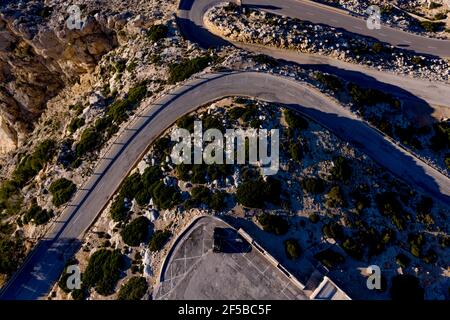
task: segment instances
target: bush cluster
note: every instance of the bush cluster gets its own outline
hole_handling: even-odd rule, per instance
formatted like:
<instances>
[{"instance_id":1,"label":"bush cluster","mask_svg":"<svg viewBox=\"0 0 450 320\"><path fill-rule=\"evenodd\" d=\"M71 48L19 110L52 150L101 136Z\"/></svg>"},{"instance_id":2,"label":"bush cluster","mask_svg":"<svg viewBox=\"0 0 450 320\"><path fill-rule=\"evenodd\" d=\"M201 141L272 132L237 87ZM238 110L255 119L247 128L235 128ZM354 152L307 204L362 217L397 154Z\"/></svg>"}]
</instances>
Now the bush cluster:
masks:
<instances>
[{"instance_id":1,"label":"bush cluster","mask_svg":"<svg viewBox=\"0 0 450 320\"><path fill-rule=\"evenodd\" d=\"M281 182L277 179L270 177L265 181L261 179L257 179L253 180L245 181L238 186L236 193L237 202L242 205L247 207L256 208L263 208L265 205L265 203L280 204Z\"/></svg>"},{"instance_id":2,"label":"bush cluster","mask_svg":"<svg viewBox=\"0 0 450 320\"><path fill-rule=\"evenodd\" d=\"M162 249L172 235L170 231L168 230L157 230L153 235L149 243L149 250L154 252Z\"/></svg>"},{"instance_id":3,"label":"bush cluster","mask_svg":"<svg viewBox=\"0 0 450 320\"><path fill-rule=\"evenodd\" d=\"M285 251L288 258L292 260L294 260L299 258L301 254L301 249L299 244L297 240L295 239L287 239L284 243L285 247Z\"/></svg>"},{"instance_id":4,"label":"bush cluster","mask_svg":"<svg viewBox=\"0 0 450 320\"><path fill-rule=\"evenodd\" d=\"M191 59L185 60L179 63L171 64L169 67L169 73L168 84L174 84L178 82L182 81L188 78L194 74L199 72L206 68L212 60L212 58L208 56L202 56L204 57L199 57Z\"/></svg>"},{"instance_id":5,"label":"bush cluster","mask_svg":"<svg viewBox=\"0 0 450 320\"><path fill-rule=\"evenodd\" d=\"M76 191L76 186L73 182L69 180L64 178L60 178L52 183L50 186L49 190L51 193L53 197L52 201L54 205L58 207L68 202L72 197Z\"/></svg>"},{"instance_id":6,"label":"bush cluster","mask_svg":"<svg viewBox=\"0 0 450 320\"><path fill-rule=\"evenodd\" d=\"M287 221L287 220L280 216L265 213L258 216L257 215L257 220L261 225L264 231L270 232L275 234L278 235L282 235L288 232L289 225Z\"/></svg>"},{"instance_id":7,"label":"bush cluster","mask_svg":"<svg viewBox=\"0 0 450 320\"><path fill-rule=\"evenodd\" d=\"M211 190L206 187L202 186L196 186L191 191L191 198L185 201L185 205L186 209L192 208L194 207L198 207L202 204L206 204L210 208L217 211L223 210L225 203L225 199L226 193L221 191L211 192Z\"/></svg>"},{"instance_id":8,"label":"bush cluster","mask_svg":"<svg viewBox=\"0 0 450 320\"><path fill-rule=\"evenodd\" d=\"M143 277L138 277L136 276L129 279L126 284L122 285L122 286L119 291L118 296L118 300L141 300L146 293L148 288L148 284L146 279Z\"/></svg>"},{"instance_id":9,"label":"bush cluster","mask_svg":"<svg viewBox=\"0 0 450 320\"><path fill-rule=\"evenodd\" d=\"M120 277L120 271L123 266L123 256L119 250L114 250L100 249L93 254L89 260L88 266L83 274L83 284L89 288L93 286L99 294L106 296L114 293L117 282Z\"/></svg>"},{"instance_id":10,"label":"bush cluster","mask_svg":"<svg viewBox=\"0 0 450 320\"><path fill-rule=\"evenodd\" d=\"M147 32L147 39L154 43L155 42L157 42L162 39L166 37L168 32L168 27L164 25L160 24L156 24L156 25L151 26Z\"/></svg>"},{"instance_id":11,"label":"bush cluster","mask_svg":"<svg viewBox=\"0 0 450 320\"><path fill-rule=\"evenodd\" d=\"M126 225L121 232L121 235L124 242L126 244L133 247L138 246L147 240L149 236L150 221L146 217L140 216Z\"/></svg>"},{"instance_id":12,"label":"bush cluster","mask_svg":"<svg viewBox=\"0 0 450 320\"><path fill-rule=\"evenodd\" d=\"M36 225L41 225L46 223L54 216L53 211L48 211L43 209L39 206L38 206L36 202L33 202L29 210L24 214L23 219L22 219L24 224L28 224L28 223L32 222Z\"/></svg>"}]
</instances>

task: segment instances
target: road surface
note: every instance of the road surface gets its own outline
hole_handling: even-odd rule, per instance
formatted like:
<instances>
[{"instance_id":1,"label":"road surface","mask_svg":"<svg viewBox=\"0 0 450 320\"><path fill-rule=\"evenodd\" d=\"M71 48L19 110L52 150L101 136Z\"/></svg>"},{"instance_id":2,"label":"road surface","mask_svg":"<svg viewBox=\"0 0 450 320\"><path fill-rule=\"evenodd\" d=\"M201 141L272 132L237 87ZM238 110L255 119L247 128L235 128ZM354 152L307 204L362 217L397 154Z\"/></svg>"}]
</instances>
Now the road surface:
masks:
<instances>
[{"instance_id":1,"label":"road surface","mask_svg":"<svg viewBox=\"0 0 450 320\"><path fill-rule=\"evenodd\" d=\"M291 108L302 112L331 130L342 139L350 142L374 160L396 175L440 201L450 205L450 180L442 174L389 141L376 131L357 118L347 109L339 105L306 84L282 77L259 72L229 72L231 73L210 74L189 82L155 103L150 105L126 128L106 155L100 160L95 172L83 188L79 190L71 203L58 219L52 230L30 255L28 259L7 285L1 295L1 299L37 299L46 295L64 267L65 261L78 249L83 236L118 188L123 180L145 153L151 143L180 117L208 103L227 96L248 96L271 102L281 103Z\"/></svg>"},{"instance_id":2,"label":"road surface","mask_svg":"<svg viewBox=\"0 0 450 320\"><path fill-rule=\"evenodd\" d=\"M442 82L432 82L426 79L421 79L398 75L390 72L384 72L371 68L356 64L349 63L325 56L306 54L297 51L265 47L256 45L249 45L238 42L230 42L215 35L204 26L204 15L208 9L225 1L221 0L184 0L180 3L178 15L178 23L184 36L204 47L232 44L243 49L258 53L263 53L281 59L301 64L303 67L335 74L349 81L355 82L363 86L368 86L397 95L406 100L428 104L430 109L434 106L445 106L450 107L450 84ZM243 1L246 5L250 3L266 10L294 17L307 15L308 10L315 10L313 14L323 18L328 23L335 14L343 20L348 19L365 22L360 19L324 8L308 1L294 0L271 1L261 0ZM436 40L418 36L395 29L383 30L388 34L392 33L401 38L413 37L413 44L420 47L422 42L432 41ZM439 43L443 42L439 47L446 51L450 58L450 41L438 40ZM281 8L276 10L270 8L270 1L274 7ZM432 114L432 110L425 110L424 114ZM372 32L367 28L363 30ZM325 13L328 18L324 17Z\"/></svg>"},{"instance_id":3,"label":"road surface","mask_svg":"<svg viewBox=\"0 0 450 320\"><path fill-rule=\"evenodd\" d=\"M54 224L46 236L29 255L26 261L1 292L0 298L5 300L18 299L30 300L45 297L63 269L66 261L78 250L84 235L119 187L123 180L142 157L151 143L180 117L209 102L228 96L247 96L287 105L288 107L302 112L331 130L339 137L353 144L381 165L417 188L422 190L443 203L450 204L450 182L448 178L388 140L357 118L348 110L337 104L307 85L285 78L264 73L250 72L230 72L232 73L210 74L189 82L158 101L147 106L119 136L112 147L99 162L95 171ZM180 18L185 35L196 38L199 42L206 41L208 45L224 41L215 37L201 27L203 14L209 5L220 2L213 0L196 0L195 5L205 5L195 14L202 19L190 19L191 12L186 10L190 2L191 8L193 0L182 2ZM269 10L283 11L298 18L309 5L317 17L326 10L301 1L279 0L276 5L281 8L265 7ZM433 54L447 54L448 50L442 49L447 43L439 41L419 38L435 48ZM401 33L403 39L411 39L412 47L421 51L421 45L415 43L414 36ZM340 14L336 21L351 21L352 17ZM272 1L253 1L256 5L269 5L274 6ZM386 31L395 39L399 31ZM349 26L358 26L357 22L352 22ZM327 23L331 13L327 11ZM193 36L192 32L199 32Z\"/></svg>"},{"instance_id":4,"label":"road surface","mask_svg":"<svg viewBox=\"0 0 450 320\"><path fill-rule=\"evenodd\" d=\"M379 40L400 48L411 50L420 53L443 57L450 57L450 40L435 39L414 34L384 25L380 30L371 30L367 28L366 22L363 18L352 16L348 12L331 7L306 0L242 0L242 3L246 6L280 15L288 16L292 18L296 18L318 24L322 24L341 29L354 33L375 38ZM203 16L207 9L219 3L225 2L225 0L182 0L179 7L180 11L180 17L184 19L183 12L190 12L191 16L191 21L200 22L198 18ZM207 46L215 44L208 39L199 39L199 44Z\"/></svg>"}]
</instances>

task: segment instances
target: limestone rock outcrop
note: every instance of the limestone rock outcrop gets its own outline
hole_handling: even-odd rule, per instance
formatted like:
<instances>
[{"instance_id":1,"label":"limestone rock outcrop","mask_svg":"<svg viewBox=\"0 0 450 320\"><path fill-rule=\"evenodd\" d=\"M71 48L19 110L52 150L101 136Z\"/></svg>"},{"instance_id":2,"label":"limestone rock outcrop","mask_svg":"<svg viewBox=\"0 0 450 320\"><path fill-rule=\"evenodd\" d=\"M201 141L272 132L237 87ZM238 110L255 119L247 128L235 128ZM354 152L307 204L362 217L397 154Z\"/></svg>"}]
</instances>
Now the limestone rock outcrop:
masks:
<instances>
[{"instance_id":1,"label":"limestone rock outcrop","mask_svg":"<svg viewBox=\"0 0 450 320\"><path fill-rule=\"evenodd\" d=\"M45 109L47 101L58 94L65 85L77 82L80 75L93 71L101 57L117 45L116 31L108 27L108 19L100 12L87 14L81 29L70 29L66 22L69 16L67 5L62 1L53 1L51 7L46 5L49 1L30 1L26 2L8 1L0 3L0 153L8 152L20 146L27 133L32 127L32 123Z\"/></svg>"}]
</instances>

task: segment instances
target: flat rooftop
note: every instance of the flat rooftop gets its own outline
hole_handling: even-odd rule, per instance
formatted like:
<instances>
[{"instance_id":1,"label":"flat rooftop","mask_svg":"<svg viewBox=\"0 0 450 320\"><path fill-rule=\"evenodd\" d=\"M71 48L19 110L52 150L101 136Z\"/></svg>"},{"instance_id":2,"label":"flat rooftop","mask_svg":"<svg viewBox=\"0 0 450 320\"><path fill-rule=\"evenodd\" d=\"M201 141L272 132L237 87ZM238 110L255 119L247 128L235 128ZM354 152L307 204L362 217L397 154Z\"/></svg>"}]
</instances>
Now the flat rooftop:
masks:
<instances>
[{"instance_id":1,"label":"flat rooftop","mask_svg":"<svg viewBox=\"0 0 450 320\"><path fill-rule=\"evenodd\" d=\"M293 284L280 270L273 265L257 250L253 249L251 245L239 236L237 231L222 221L211 217L202 217L194 223L182 237L175 243L175 247L169 253L165 266L162 272L160 286L155 290L154 299L169 300L201 300L216 299L220 300L243 299L252 300L256 299L279 300L309 300L308 296L298 287ZM223 251L215 254L212 250L214 227L225 228L227 234Z\"/></svg>"}]
</instances>

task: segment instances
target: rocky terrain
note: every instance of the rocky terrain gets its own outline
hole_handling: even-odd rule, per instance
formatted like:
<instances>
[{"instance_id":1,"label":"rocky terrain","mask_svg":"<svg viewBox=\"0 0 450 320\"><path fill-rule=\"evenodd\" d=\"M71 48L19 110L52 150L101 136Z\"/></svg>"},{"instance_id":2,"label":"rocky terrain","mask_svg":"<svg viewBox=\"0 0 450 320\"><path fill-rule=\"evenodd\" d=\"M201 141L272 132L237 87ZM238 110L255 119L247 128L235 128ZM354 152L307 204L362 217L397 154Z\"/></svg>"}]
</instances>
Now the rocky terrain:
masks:
<instances>
[{"instance_id":1,"label":"rocky terrain","mask_svg":"<svg viewBox=\"0 0 450 320\"><path fill-rule=\"evenodd\" d=\"M259 241L302 280L311 276L303 268L305 261L322 261L330 270L329 275L351 296L362 298L387 298L390 279L397 274L413 274L419 278L428 299L448 299L449 272L447 262L449 253L448 209L431 201L388 173L347 143L340 140L319 125L285 109L264 102L236 97L214 102L181 119L157 140L125 182L121 189L89 233L73 262L81 267L83 272L91 273L89 263L97 253L115 249L127 263L119 267L121 276L108 278L111 290L105 293L99 284L87 285L80 291L65 290L63 279L53 290L49 298L65 298L114 299L123 296L126 284L134 277L140 277L148 285L141 297L149 297L157 280L162 260L173 241L194 217L207 214L220 216L228 220L248 227L253 220L267 232L252 231ZM194 120L202 121L204 128L281 128L280 170L276 176L262 177L258 166L208 165L175 165L168 156L173 145L170 141L170 133L178 126L192 131ZM370 264L380 265L387 282L382 291L372 291L365 289L365 277L359 270ZM301 249L298 257L289 258L283 249L285 239L294 239ZM274 216L280 228L275 231L265 224L262 217ZM330 262L322 256L331 250L339 259ZM139 230L130 228L138 222L143 224ZM273 191L266 194L265 187ZM160 240L161 232L166 235Z\"/></svg>"},{"instance_id":2,"label":"rocky terrain","mask_svg":"<svg viewBox=\"0 0 450 320\"><path fill-rule=\"evenodd\" d=\"M209 10L205 18L208 27L214 32L226 38L241 42L295 50L305 53L327 55L347 62L363 64L382 70L440 81L449 81L450 69L448 62L443 59L417 55L409 51L395 48L367 37L359 36L327 26L314 24L296 19L276 15L262 11L239 7L231 3L216 6Z\"/></svg>"},{"instance_id":3,"label":"rocky terrain","mask_svg":"<svg viewBox=\"0 0 450 320\"><path fill-rule=\"evenodd\" d=\"M81 75L93 71L101 57L117 45L116 35L114 31L114 18L108 23L106 16L99 14L91 15L89 6L85 8L86 19L82 29L69 29L65 23L66 19L66 4L62 1L45 2L39 1L24 2L8 1L1 4L0 25L0 77L2 84L0 95L0 121L1 125L0 134L2 145L0 152L4 153L13 150L24 143L27 134L32 130L34 122L45 109L48 101L59 93L64 86L76 83Z\"/></svg>"},{"instance_id":4,"label":"rocky terrain","mask_svg":"<svg viewBox=\"0 0 450 320\"><path fill-rule=\"evenodd\" d=\"M78 0L69 4L61 0L12 1L8 0L0 3L0 80L2 84L0 88L0 137L1 141L0 154L15 150L26 142L27 135L31 132L40 116L49 106L50 100L60 94L64 88L70 88L75 84L80 83L82 77L93 73L103 55L119 46L121 35L137 35L160 19L172 15L176 7L175 1L150 0L146 1L134 0L125 2L120 0L100 1ZM80 26L71 26L72 21L68 5L77 5L80 10ZM122 41L122 46L127 42L126 37Z\"/></svg>"},{"instance_id":5,"label":"rocky terrain","mask_svg":"<svg viewBox=\"0 0 450 320\"><path fill-rule=\"evenodd\" d=\"M395 98L381 95L386 99L362 112L349 90L333 91L335 81L317 73L261 55L255 55L235 48L227 47L220 50L204 50L181 38L174 15L177 1L142 0L124 1L76 1L86 21L85 29L77 30L68 29L65 23L68 15L65 1L53 1L3 2L0 6L0 76L4 85L0 87L0 253L0 287L17 267L25 256L52 225L75 190L81 188L87 177L92 174L96 162L112 144L117 136L147 104L168 93L180 83L194 76L221 69L256 70L280 74L308 82L360 114L376 126L386 129L379 120L393 121L392 137L403 142L397 134L397 126L404 128L411 124L422 123L424 116L419 109L403 109L387 110L391 103L397 105ZM109 207L102 215L84 242L84 248L76 257L84 271L92 251L100 247L118 249L136 263L119 282L117 289L133 275L146 275L150 286L154 283L154 275L168 246L150 253L145 246L131 247L123 243L120 233L127 223L113 222ZM168 231L173 235L177 234L192 216L212 212L207 206L193 207L185 212L138 205L130 201L125 204L131 208L133 219L143 216L150 220L155 230ZM328 152L334 143L340 146L336 148L345 158L369 160L311 122L312 131L304 131L312 145L327 146L325 151L317 151L325 162L318 167L306 169L310 158L302 178L319 171L329 172L331 164ZM441 149L437 154L426 149L421 155L436 166L446 169L446 148ZM297 204L299 209L309 213L325 199L309 196ZM431 124L437 120L427 118L428 132L421 140L425 147L435 131ZM270 116L261 110L266 104L246 101L257 106L264 119L256 119L255 125L263 125ZM187 194L192 190L171 173L164 172L178 186ZM448 108L435 108L437 119L449 117ZM243 106L243 102L233 101L217 102L216 106ZM151 162L151 153L136 171L143 173ZM66 297L67 293L55 288L54 298ZM210 112L218 117L225 112L223 108ZM227 192L234 193L237 187L229 183ZM432 234L443 240L443 230ZM92 291L91 298L106 298ZM19 10L26 10L31 15L18 15ZM223 189L208 182L208 186L215 190ZM439 279L436 290L441 295L441 283ZM436 226L447 225L436 218ZM442 209L435 207L432 216ZM402 133L402 137L415 135ZM118 297L112 294L108 298ZM417 201L417 196L410 203Z\"/></svg>"},{"instance_id":6,"label":"rocky terrain","mask_svg":"<svg viewBox=\"0 0 450 320\"><path fill-rule=\"evenodd\" d=\"M382 22L391 26L400 28L403 30L429 36L429 37L446 38L450 38L450 20L448 14L450 7L450 3L446 0L392 0L394 1L378 0L367 1L361 0L314 0L314 1L344 9L361 16L368 17L367 10L369 6L374 5L380 7L381 19Z\"/></svg>"}]
</instances>

